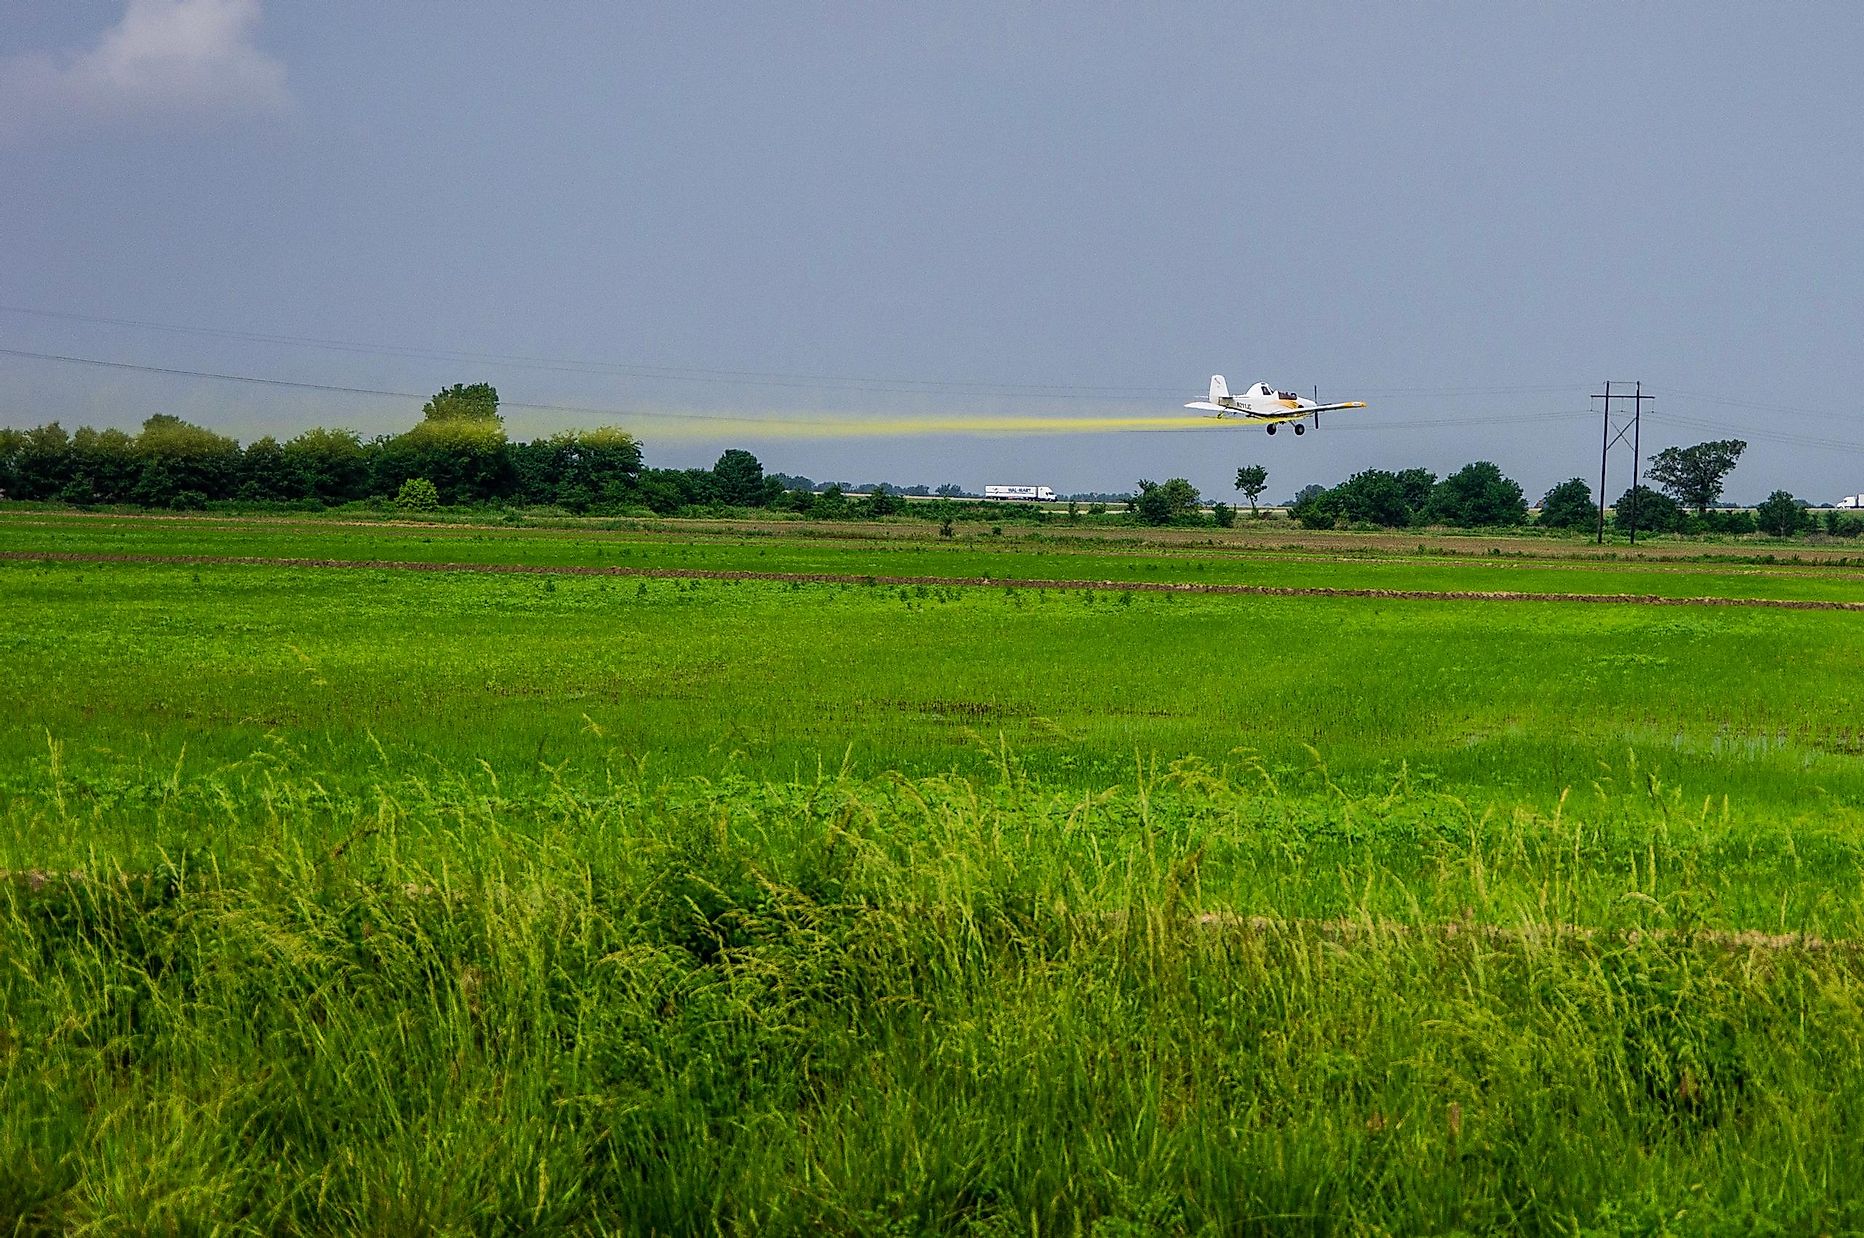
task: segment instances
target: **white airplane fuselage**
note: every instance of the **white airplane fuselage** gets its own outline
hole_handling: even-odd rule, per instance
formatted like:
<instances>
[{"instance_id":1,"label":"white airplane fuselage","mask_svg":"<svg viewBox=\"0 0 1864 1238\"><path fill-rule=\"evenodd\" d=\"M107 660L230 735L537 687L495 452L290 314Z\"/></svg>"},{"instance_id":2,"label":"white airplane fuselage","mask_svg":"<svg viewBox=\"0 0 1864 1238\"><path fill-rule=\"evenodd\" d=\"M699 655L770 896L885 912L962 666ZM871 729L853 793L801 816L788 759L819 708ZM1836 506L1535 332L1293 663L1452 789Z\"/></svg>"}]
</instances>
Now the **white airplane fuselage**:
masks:
<instances>
[{"instance_id":1,"label":"white airplane fuselage","mask_svg":"<svg viewBox=\"0 0 1864 1238\"><path fill-rule=\"evenodd\" d=\"M1303 398L1292 392L1276 390L1265 383L1257 383L1240 395L1232 396L1222 375L1212 375L1208 399L1187 403L1184 407L1214 413L1218 419L1236 419L1263 424L1269 433L1274 434L1277 424L1293 423L1296 435L1305 432L1304 422L1311 421L1318 426L1318 412L1366 407L1362 402L1322 404Z\"/></svg>"}]
</instances>

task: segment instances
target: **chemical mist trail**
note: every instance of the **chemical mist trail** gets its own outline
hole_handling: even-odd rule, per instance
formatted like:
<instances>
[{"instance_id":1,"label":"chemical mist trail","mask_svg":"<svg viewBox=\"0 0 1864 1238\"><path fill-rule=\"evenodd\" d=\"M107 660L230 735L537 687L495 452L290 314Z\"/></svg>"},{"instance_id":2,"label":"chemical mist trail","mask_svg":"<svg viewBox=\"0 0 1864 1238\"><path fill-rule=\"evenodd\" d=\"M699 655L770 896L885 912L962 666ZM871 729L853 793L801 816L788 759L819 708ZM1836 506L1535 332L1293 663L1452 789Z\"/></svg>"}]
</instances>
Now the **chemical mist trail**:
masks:
<instances>
[{"instance_id":1,"label":"chemical mist trail","mask_svg":"<svg viewBox=\"0 0 1864 1238\"><path fill-rule=\"evenodd\" d=\"M647 414L656 418L650 430L656 438L681 437L715 437L725 432L768 438L872 438L929 436L1080 434L1143 431L1177 431L1215 428L1220 424L1216 419L1181 415L1149 416L1030 416L878 417L773 418L704 416L684 423L677 414ZM630 414L617 414L625 426Z\"/></svg>"}]
</instances>

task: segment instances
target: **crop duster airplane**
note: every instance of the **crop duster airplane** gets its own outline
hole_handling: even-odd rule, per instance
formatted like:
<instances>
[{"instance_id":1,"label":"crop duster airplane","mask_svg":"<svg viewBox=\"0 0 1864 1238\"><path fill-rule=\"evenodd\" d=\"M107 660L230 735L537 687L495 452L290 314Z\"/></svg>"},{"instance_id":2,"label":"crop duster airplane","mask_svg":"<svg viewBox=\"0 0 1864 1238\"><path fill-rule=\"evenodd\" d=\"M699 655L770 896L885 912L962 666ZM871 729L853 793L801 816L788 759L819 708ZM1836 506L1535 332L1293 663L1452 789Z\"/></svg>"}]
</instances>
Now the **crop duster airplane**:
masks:
<instances>
[{"instance_id":1,"label":"crop duster airplane","mask_svg":"<svg viewBox=\"0 0 1864 1238\"><path fill-rule=\"evenodd\" d=\"M1305 399L1292 392L1275 390L1265 383L1257 383L1239 396L1230 396L1224 376L1212 375L1207 400L1187 403L1184 407L1214 413L1218 419L1237 419L1249 424L1263 425L1271 436L1280 424L1291 422L1296 435L1305 433L1305 422L1311 419L1317 429L1319 412L1363 408L1367 405L1358 401L1324 404Z\"/></svg>"}]
</instances>

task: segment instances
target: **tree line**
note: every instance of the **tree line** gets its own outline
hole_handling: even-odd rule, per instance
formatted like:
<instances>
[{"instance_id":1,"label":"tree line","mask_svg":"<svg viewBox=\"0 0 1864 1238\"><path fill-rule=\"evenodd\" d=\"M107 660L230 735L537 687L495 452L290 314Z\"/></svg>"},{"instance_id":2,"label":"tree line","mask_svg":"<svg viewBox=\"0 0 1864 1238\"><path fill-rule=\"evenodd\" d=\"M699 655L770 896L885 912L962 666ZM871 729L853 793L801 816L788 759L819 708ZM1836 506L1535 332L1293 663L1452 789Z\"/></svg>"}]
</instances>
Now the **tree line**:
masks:
<instances>
[{"instance_id":1,"label":"tree line","mask_svg":"<svg viewBox=\"0 0 1864 1238\"><path fill-rule=\"evenodd\" d=\"M1310 529L1360 524L1391 528L1435 525L1455 527L1518 527L1530 523L1530 508L1522 488L1491 462L1478 460L1441 479L1429 469L1365 470L1332 487L1308 486L1290 504L1290 516ZM1626 489L1611 506L1607 522L1615 532L1762 534L1788 537L1812 529L1816 522L1803 502L1778 489L1752 510L1718 507L1726 481L1747 445L1739 440L1718 440L1685 447L1667 447L1651 458L1645 474L1658 488L1640 484ZM1588 482L1574 477L1553 487L1542 497L1531 523L1540 528L1591 530L1598 526L1599 510ZM1821 527L1834 536L1857 536L1864 523L1835 511L1826 513ZM1238 471L1237 485L1253 502L1266 486L1266 472L1258 465Z\"/></svg>"},{"instance_id":2,"label":"tree line","mask_svg":"<svg viewBox=\"0 0 1864 1238\"><path fill-rule=\"evenodd\" d=\"M69 433L56 422L25 430L0 429L0 497L90 505L128 504L183 510L228 501L313 507L377 500L417 510L447 505L551 506L575 513L676 512L690 508L762 508L826 519L893 515L908 510L902 491L880 485L857 499L839 486L765 471L750 451L727 449L709 470L648 468L638 439L617 428L567 431L522 443L508 439L493 386L481 383L444 388L423 406L419 422L405 432L365 440L350 430L315 428L283 441L268 435L247 444L168 414L151 415L136 434L84 427ZM1429 469L1365 470L1332 487L1308 486L1293 498L1289 515L1306 527L1507 527L1528 524L1531 512L1523 489L1491 462L1478 460L1441 479ZM1715 507L1746 443L1724 440L1664 450L1652 458L1646 475L1658 485L1629 488L1612 507L1611 526L1620 531L1796 534L1814 525L1803 503L1778 490L1752 512ZM1238 510L1220 501L1208 508L1188 479L1141 480L1130 500L1131 519L1144 524L1234 524ZM1585 480L1574 477L1544 494L1534 523L1544 528L1591 529L1599 517ZM916 504L913 513L937 520L1042 520L1049 514L1034 506L989 507L952 501L961 488L945 484L927 494L947 500ZM1269 481L1266 468L1251 464L1237 471L1236 486L1254 513ZM1853 537L1864 524L1831 511L1823 519L1826 533ZM1095 501L1087 514L1104 515L1105 503Z\"/></svg>"},{"instance_id":3,"label":"tree line","mask_svg":"<svg viewBox=\"0 0 1864 1238\"><path fill-rule=\"evenodd\" d=\"M406 432L365 439L350 430L317 428L284 440L268 435L247 444L168 414L150 416L138 432L84 427L69 432L56 422L25 430L0 428L0 498L91 505L126 505L185 510L218 503L312 509L364 501L418 512L446 506L552 507L578 514L676 513L691 509L761 508L827 519L882 517L908 510L903 490L877 485L865 496L848 495L840 485L766 472L755 454L741 449L725 450L710 468L649 468L637 438L616 428L567 431L522 443L506 435L495 387L481 383L444 388L422 407L420 420ZM913 505L913 514L938 521L949 536L952 521L1029 522L1046 518L1038 508L1001 508L951 500L965 492L948 483L928 492L933 501Z\"/></svg>"},{"instance_id":4,"label":"tree line","mask_svg":"<svg viewBox=\"0 0 1864 1238\"><path fill-rule=\"evenodd\" d=\"M726 451L711 469L646 468L638 439L616 428L568 431L517 443L505 433L496 390L484 383L444 388L423 406L419 422L403 433L365 439L350 430L314 428L284 441L268 435L248 444L165 413L150 416L137 433L85 427L69 432L56 422L26 430L0 429L0 494L13 499L185 509L219 501L323 507L370 500L401 501L403 506L502 504L554 506L573 512L674 511L693 505L770 506L788 493L748 451Z\"/></svg>"}]
</instances>

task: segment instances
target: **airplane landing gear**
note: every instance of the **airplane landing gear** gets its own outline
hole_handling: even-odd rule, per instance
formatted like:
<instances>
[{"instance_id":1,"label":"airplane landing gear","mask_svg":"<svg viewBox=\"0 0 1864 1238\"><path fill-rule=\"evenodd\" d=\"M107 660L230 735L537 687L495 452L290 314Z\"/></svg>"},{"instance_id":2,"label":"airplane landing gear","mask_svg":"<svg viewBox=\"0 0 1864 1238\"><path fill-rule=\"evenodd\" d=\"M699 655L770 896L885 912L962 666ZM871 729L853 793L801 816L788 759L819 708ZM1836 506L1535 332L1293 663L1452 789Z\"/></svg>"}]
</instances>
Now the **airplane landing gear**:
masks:
<instances>
[{"instance_id":1,"label":"airplane landing gear","mask_svg":"<svg viewBox=\"0 0 1864 1238\"><path fill-rule=\"evenodd\" d=\"M1303 424L1297 423L1293 427L1295 435L1301 435L1305 433L1305 427Z\"/></svg>"},{"instance_id":2,"label":"airplane landing gear","mask_svg":"<svg viewBox=\"0 0 1864 1238\"><path fill-rule=\"evenodd\" d=\"M1265 427L1268 434L1272 436L1276 433L1277 426L1272 423Z\"/></svg>"}]
</instances>

